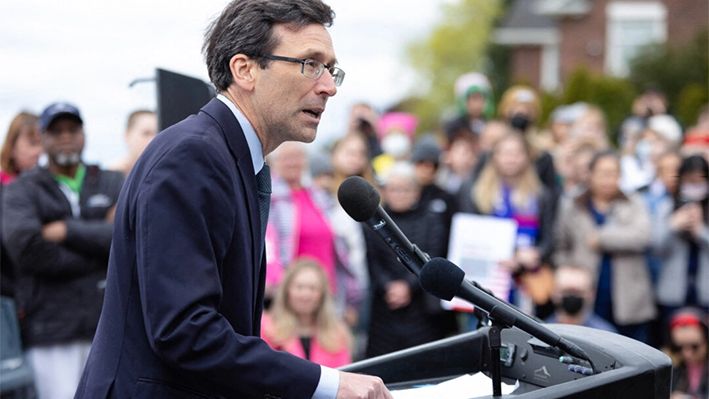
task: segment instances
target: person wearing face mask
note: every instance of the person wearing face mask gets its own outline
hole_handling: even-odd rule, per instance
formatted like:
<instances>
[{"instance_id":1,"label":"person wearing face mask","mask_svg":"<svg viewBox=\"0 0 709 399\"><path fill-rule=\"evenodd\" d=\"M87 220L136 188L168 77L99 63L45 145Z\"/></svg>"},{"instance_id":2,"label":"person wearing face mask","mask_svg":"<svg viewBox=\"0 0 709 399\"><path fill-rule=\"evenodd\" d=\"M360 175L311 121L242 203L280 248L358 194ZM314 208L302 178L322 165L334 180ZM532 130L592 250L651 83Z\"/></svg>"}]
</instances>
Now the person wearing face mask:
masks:
<instances>
[{"instance_id":1,"label":"person wearing face mask","mask_svg":"<svg viewBox=\"0 0 709 399\"><path fill-rule=\"evenodd\" d=\"M562 265L556 268L554 290L552 294L552 300L556 309L554 314L545 320L548 323L554 323L578 325L616 333L617 331L614 326L593 312L593 303L595 296L595 291L590 273L585 269L577 266L567 265Z\"/></svg>"},{"instance_id":2,"label":"person wearing face mask","mask_svg":"<svg viewBox=\"0 0 709 399\"><path fill-rule=\"evenodd\" d=\"M395 162L407 160L410 155L416 135L416 129L419 123L419 119L414 114L399 112L390 112L381 117L378 124L378 130L381 148L383 153L373 159L372 164L377 176L385 176L390 168Z\"/></svg>"},{"instance_id":3,"label":"person wearing face mask","mask_svg":"<svg viewBox=\"0 0 709 399\"><path fill-rule=\"evenodd\" d=\"M541 112L541 105L538 94L530 87L522 85L518 85L510 88L504 93L500 102L498 111L499 115L512 129L522 133L529 144L532 151L532 158L540 181L556 196L560 190L557 181L553 158L547 150L553 146L553 139L550 133L541 136L536 129L535 124ZM485 165L489 153L482 153L470 180L476 180Z\"/></svg>"},{"instance_id":4,"label":"person wearing face mask","mask_svg":"<svg viewBox=\"0 0 709 399\"><path fill-rule=\"evenodd\" d=\"M647 119L647 126L634 137L629 137L629 141L625 146L625 150L621 162L621 189L628 193L633 192L651 184L656 175L657 163L660 155L668 151L678 148L681 142L682 130L678 122L672 117L668 115L657 115Z\"/></svg>"},{"instance_id":5,"label":"person wearing face mask","mask_svg":"<svg viewBox=\"0 0 709 399\"><path fill-rule=\"evenodd\" d=\"M709 247L709 183L708 179L709 167L704 157L694 155L684 160L679 170L679 184L673 202L665 204L657 212L664 216L664 223L655 228L653 240L653 250L663 261L657 285L657 300L665 319L680 307L687 306L697 306L709 312Z\"/></svg>"}]
</instances>

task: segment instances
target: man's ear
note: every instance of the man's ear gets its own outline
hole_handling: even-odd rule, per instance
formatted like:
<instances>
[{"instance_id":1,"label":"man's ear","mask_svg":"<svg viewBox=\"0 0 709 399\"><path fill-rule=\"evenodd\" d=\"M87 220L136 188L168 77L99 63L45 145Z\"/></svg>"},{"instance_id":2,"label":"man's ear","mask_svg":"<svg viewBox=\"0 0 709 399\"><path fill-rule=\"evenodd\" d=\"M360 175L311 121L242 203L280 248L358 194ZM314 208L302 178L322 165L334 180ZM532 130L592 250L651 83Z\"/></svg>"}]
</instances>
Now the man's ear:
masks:
<instances>
[{"instance_id":1,"label":"man's ear","mask_svg":"<svg viewBox=\"0 0 709 399\"><path fill-rule=\"evenodd\" d=\"M234 83L245 91L249 91L253 90L258 72L257 70L259 67L257 62L244 54L236 54L231 58L229 63L230 69Z\"/></svg>"}]
</instances>

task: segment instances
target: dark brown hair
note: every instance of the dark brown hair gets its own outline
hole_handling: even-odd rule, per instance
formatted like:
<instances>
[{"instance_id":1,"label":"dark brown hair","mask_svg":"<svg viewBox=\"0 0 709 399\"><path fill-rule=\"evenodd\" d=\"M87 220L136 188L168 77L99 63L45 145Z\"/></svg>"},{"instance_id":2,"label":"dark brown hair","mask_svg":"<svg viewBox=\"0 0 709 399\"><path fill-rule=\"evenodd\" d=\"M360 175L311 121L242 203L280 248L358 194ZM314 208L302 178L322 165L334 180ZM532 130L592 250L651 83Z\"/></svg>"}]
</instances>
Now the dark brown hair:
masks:
<instances>
[{"instance_id":1,"label":"dark brown hair","mask_svg":"<svg viewBox=\"0 0 709 399\"><path fill-rule=\"evenodd\" d=\"M295 31L312 24L319 24L328 27L333 23L334 13L331 8L320 0L234 0L226 7L218 18L210 23L205 34L205 41L202 48L211 81L219 92L226 90L231 84L233 80L229 65L231 58L237 54L243 54L258 61L261 68L266 68L270 61L262 56L270 54L279 43L278 38L273 36L272 28L276 24L286 24Z\"/></svg>"}]
</instances>

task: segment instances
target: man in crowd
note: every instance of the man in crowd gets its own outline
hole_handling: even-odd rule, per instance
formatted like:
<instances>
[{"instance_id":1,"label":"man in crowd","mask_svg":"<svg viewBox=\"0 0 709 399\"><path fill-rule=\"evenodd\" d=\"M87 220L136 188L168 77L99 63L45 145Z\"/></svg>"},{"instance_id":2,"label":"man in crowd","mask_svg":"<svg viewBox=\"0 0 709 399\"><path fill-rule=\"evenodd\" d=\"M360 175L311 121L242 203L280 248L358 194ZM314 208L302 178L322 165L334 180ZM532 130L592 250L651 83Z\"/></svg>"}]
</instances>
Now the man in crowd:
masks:
<instances>
[{"instance_id":1,"label":"man in crowd","mask_svg":"<svg viewBox=\"0 0 709 399\"><path fill-rule=\"evenodd\" d=\"M40 119L42 144L48 157L48 166L36 168L24 173L5 188L3 208L3 234L7 250L16 268L16 298L23 341L35 373L36 388L40 399L52 398L65 399L73 396L86 360L100 315L103 297L115 206L124 180L119 172L104 171L93 165L86 165L80 160L86 138L79 109L69 104L57 102L45 109Z\"/></svg>"},{"instance_id":2,"label":"man in crowd","mask_svg":"<svg viewBox=\"0 0 709 399\"><path fill-rule=\"evenodd\" d=\"M210 77L220 94L194 115L158 134L131 171L116 209L115 233L108 270L105 304L92 350L76 398L173 398L180 397L277 398L392 398L379 378L336 371L283 352L274 351L259 337L265 280L264 238L270 195L270 174L263 158L285 141L312 142L329 97L335 95L345 73L335 66L337 60L327 27L332 23L334 12L319 0L234 0L208 28L203 48Z\"/></svg>"},{"instance_id":3,"label":"man in crowd","mask_svg":"<svg viewBox=\"0 0 709 399\"><path fill-rule=\"evenodd\" d=\"M590 273L585 269L578 267L565 265L557 268L555 275L555 287L552 296L552 300L556 308L556 313L546 320L549 323L555 323L579 325L617 333L616 329L608 322L593 312L593 306L595 298L595 292Z\"/></svg>"}]
</instances>

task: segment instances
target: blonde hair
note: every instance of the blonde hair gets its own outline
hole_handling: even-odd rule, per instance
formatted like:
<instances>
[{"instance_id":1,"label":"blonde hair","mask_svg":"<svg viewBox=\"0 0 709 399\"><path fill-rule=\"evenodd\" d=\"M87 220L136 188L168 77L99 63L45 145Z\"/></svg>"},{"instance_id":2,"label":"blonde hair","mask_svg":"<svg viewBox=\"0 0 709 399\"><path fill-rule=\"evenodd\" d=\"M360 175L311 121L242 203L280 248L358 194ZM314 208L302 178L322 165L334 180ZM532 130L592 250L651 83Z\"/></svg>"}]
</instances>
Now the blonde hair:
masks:
<instances>
[{"instance_id":1,"label":"blonde hair","mask_svg":"<svg viewBox=\"0 0 709 399\"><path fill-rule=\"evenodd\" d=\"M271 333L276 344L281 344L296 334L298 324L296 315L288 302L288 293L297 275L302 271L311 270L315 272L318 277L322 297L315 316L318 344L328 352L336 352L345 347L350 351L351 345L351 338L346 326L336 317L334 301L330 293L329 280L322 267L314 260L303 258L298 258L287 269L284 277L276 293L271 311L273 322L273 329Z\"/></svg>"},{"instance_id":2,"label":"blonde hair","mask_svg":"<svg viewBox=\"0 0 709 399\"><path fill-rule=\"evenodd\" d=\"M501 186L501 178L494 164L495 155L499 152L502 143L510 140L514 140L521 143L527 156L527 164L521 174L516 186L512 188L512 193L511 198L512 204L519 208L525 207L530 197L540 195L542 191L542 185L534 166L531 146L520 133L509 133L501 138L495 143L483 169L472 188L471 196L480 212L484 214L491 214L495 204L500 200Z\"/></svg>"},{"instance_id":3,"label":"blonde hair","mask_svg":"<svg viewBox=\"0 0 709 399\"><path fill-rule=\"evenodd\" d=\"M534 115L533 115L532 119L536 121L539 117L541 113L541 104L538 93L532 88L525 85L516 85L507 89L504 93L500 101L498 112L499 116L505 118L514 104L524 104L528 106Z\"/></svg>"}]
</instances>

